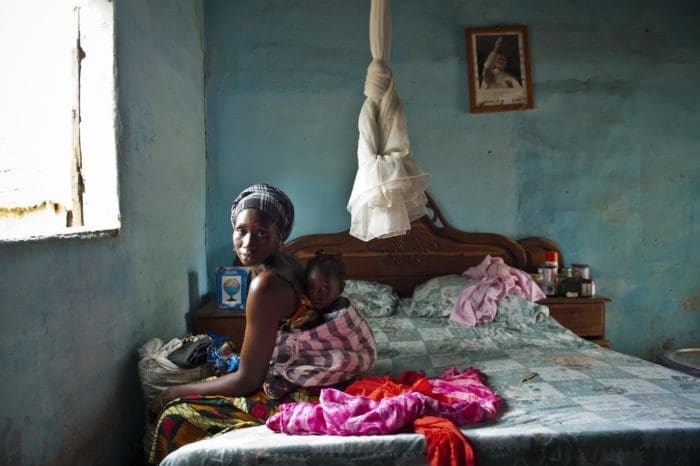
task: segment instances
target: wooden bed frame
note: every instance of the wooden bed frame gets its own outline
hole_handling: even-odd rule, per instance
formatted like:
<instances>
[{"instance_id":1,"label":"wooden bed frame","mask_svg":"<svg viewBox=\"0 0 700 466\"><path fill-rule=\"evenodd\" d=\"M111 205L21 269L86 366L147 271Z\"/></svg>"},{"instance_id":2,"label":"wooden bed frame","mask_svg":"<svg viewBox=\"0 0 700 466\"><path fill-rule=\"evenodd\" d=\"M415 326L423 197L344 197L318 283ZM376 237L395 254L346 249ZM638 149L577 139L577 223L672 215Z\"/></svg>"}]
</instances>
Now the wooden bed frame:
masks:
<instances>
[{"instance_id":1,"label":"wooden bed frame","mask_svg":"<svg viewBox=\"0 0 700 466\"><path fill-rule=\"evenodd\" d=\"M431 213L413 222L412 227L405 235L365 242L351 236L348 230L337 233L307 235L294 239L284 246L284 251L295 256L304 264L319 250L332 254L341 254L345 264L348 279L371 280L391 285L400 297L410 296L415 286L432 277L451 273L460 274L468 268L479 264L485 256L502 257L507 264L529 272L534 272L539 264L544 263L544 251L556 251L559 255L559 263L564 264L561 252L554 241L540 237L529 237L517 241L502 235L491 233L470 233L461 231L448 224L432 199L428 195L428 208Z\"/></svg>"},{"instance_id":2,"label":"wooden bed frame","mask_svg":"<svg viewBox=\"0 0 700 466\"><path fill-rule=\"evenodd\" d=\"M423 363L440 365L468 363L493 373L493 380L499 381L505 404L517 407L493 423L467 433L475 447L479 463L493 465L536 462L558 453L575 465L595 457L614 464L637 464L646 457L647 463L664 464L666 458L691 464L698 455L697 438L700 428L691 410L698 404L693 397L683 401L684 394L699 394L698 388L661 368L629 356L607 354L605 350L576 342L570 334L557 331L552 343L545 339L548 332L539 332L526 321L503 329L503 339L493 340L486 330L483 341L477 329L469 329L469 337L446 319L423 319L402 313L395 319L371 319L383 333L380 372L399 371L410 368L421 371ZM546 238L532 237L516 240L498 234L462 232L449 225L433 202L429 199L430 214L413 222L411 230L402 236L364 242L344 232L301 236L288 243L282 250L297 257L304 265L319 249L342 255L349 279L378 281L392 286L401 297L408 297L415 286L432 277L451 273L460 274L468 268L479 264L486 255L502 257L509 265L531 271L544 261L545 250L558 251L560 264L565 264L556 243ZM241 464L243 458L280 463L276 458L317 458L336 458L335 449L342 450L350 462L368 463L374 453L382 457L381 446L372 445L372 451L364 450L360 438L307 436L314 439L305 446L306 438L279 436L262 425L230 432L174 452L173 465L200 464L204 457L221 464ZM403 437L399 446L406 451L406 465L422 458L422 441ZM600 338L604 338L604 312L579 312L568 300L561 313L584 321L594 314L601 326ZM638 422L616 412L633 405L654 411L654 417L638 419L640 427L623 424ZM245 314L218 310L212 300L216 319L235 322L242 331L245 323ZM592 340L596 334L582 333L573 320L564 326ZM594 306L603 306L606 298L585 298ZM202 330L230 336L235 334L203 326ZM513 345L499 348L499 342L512 338ZM644 397L655 397L656 401L645 405ZM547 413L537 414L537 410L549 404ZM518 340L519 328L523 328L524 340ZM397 438L389 438L384 445L389 447ZM550 306L551 316L563 323ZM426 353L411 352L415 348L424 348ZM638 382L642 385L639 392L632 385ZM531 413L524 408L531 402ZM667 398L669 405L657 401ZM624 397L628 389L632 398ZM493 335L502 334L494 328Z\"/></svg>"}]
</instances>

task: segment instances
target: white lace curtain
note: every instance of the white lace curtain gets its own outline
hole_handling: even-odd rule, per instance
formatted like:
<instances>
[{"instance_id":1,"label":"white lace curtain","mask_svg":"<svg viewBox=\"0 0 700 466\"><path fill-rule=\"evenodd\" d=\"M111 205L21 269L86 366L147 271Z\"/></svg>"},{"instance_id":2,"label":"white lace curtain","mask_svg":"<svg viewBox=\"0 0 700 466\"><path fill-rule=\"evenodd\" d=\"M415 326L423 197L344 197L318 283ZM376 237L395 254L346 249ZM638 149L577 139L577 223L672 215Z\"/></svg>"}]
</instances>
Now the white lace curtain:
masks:
<instances>
[{"instance_id":1,"label":"white lace curtain","mask_svg":"<svg viewBox=\"0 0 700 466\"><path fill-rule=\"evenodd\" d=\"M372 61L368 67L364 92L366 98L359 115L358 169L347 208L351 215L350 235L365 241L405 234L410 228L410 222L426 214L427 199L425 192L430 180L430 175L418 165L412 156L403 106L398 96L389 63L391 44L391 27L390 0L371 0L369 31Z\"/></svg>"}]
</instances>

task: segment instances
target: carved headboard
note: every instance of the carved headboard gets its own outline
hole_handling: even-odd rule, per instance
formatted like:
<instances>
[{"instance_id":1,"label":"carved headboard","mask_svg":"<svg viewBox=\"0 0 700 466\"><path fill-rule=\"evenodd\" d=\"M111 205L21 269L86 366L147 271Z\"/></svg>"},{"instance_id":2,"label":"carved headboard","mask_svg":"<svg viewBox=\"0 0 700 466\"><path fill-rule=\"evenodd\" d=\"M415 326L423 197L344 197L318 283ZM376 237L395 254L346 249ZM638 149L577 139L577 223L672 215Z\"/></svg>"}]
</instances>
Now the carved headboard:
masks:
<instances>
[{"instance_id":1,"label":"carved headboard","mask_svg":"<svg viewBox=\"0 0 700 466\"><path fill-rule=\"evenodd\" d=\"M543 260L545 249L560 252L556 243L545 238L533 237L517 241L502 235L490 233L470 233L457 230L448 224L429 196L428 208L432 213L412 222L412 228L406 235L383 239L376 239L365 242L351 236L348 231L326 234L315 234L298 237L283 247L284 251L295 256L304 264L320 250L333 254L341 254L346 267L347 278L376 281L391 285L400 296L409 296L415 286L432 277L451 273L460 274L468 268L479 264L486 255L502 257L507 264L528 271L534 271Z\"/></svg>"}]
</instances>

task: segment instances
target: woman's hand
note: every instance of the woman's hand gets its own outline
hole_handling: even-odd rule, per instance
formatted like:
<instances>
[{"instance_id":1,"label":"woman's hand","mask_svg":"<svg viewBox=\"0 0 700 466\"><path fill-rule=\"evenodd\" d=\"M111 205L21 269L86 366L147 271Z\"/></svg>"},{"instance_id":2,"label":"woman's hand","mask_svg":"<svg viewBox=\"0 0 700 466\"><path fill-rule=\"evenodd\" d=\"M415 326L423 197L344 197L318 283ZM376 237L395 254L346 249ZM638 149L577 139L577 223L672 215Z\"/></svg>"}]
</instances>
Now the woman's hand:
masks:
<instances>
[{"instance_id":1,"label":"woman's hand","mask_svg":"<svg viewBox=\"0 0 700 466\"><path fill-rule=\"evenodd\" d=\"M169 401L179 397L176 392L176 387L169 387L160 394L151 400L148 406L149 410L154 413L159 413Z\"/></svg>"}]
</instances>

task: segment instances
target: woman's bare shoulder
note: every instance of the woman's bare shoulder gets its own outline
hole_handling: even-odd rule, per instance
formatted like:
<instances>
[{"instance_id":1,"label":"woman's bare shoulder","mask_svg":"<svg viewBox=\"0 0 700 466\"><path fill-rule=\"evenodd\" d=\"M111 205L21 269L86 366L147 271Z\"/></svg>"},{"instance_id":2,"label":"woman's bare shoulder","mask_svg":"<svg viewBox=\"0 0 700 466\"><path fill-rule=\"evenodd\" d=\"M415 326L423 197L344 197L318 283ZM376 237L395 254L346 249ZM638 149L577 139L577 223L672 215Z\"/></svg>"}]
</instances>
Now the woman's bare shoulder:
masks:
<instances>
[{"instance_id":1,"label":"woman's bare shoulder","mask_svg":"<svg viewBox=\"0 0 700 466\"><path fill-rule=\"evenodd\" d=\"M280 274L280 272L275 269L268 269L270 270L265 270L257 274L251 282L249 293L250 294L261 292L265 294L274 293L287 290L288 289L293 289L291 285L285 277Z\"/></svg>"},{"instance_id":2,"label":"woman's bare shoulder","mask_svg":"<svg viewBox=\"0 0 700 466\"><path fill-rule=\"evenodd\" d=\"M297 301L297 292L290 282L277 271L273 269L261 272L252 280L247 299L246 310L247 314L264 314L267 316L277 318L284 318L291 314L296 307Z\"/></svg>"},{"instance_id":3,"label":"woman's bare shoulder","mask_svg":"<svg viewBox=\"0 0 700 466\"><path fill-rule=\"evenodd\" d=\"M274 274L286 282L297 292L303 292L305 287L304 280L304 271L297 259L289 255L279 251L266 265L265 270Z\"/></svg>"}]
</instances>

